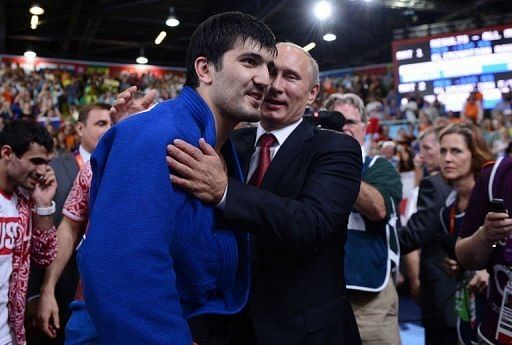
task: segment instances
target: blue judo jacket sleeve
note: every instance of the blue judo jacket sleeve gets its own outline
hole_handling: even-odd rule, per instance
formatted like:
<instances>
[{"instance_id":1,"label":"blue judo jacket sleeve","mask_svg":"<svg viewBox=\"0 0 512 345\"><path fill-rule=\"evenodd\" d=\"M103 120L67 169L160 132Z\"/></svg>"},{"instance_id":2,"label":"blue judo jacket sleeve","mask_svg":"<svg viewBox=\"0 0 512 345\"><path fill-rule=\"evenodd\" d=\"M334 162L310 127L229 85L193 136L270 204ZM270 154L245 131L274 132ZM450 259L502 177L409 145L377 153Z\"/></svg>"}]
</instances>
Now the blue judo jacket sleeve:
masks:
<instances>
[{"instance_id":1,"label":"blue judo jacket sleeve","mask_svg":"<svg viewBox=\"0 0 512 345\"><path fill-rule=\"evenodd\" d=\"M179 193L174 192L169 180L169 174L165 159L165 146L171 138L161 138L167 134L158 123L149 126L137 118L144 116L138 115L114 127L103 136L92 158L93 176L90 205L90 222L87 234L78 254L80 272L84 285L85 300L92 319L99 335L101 344L159 344L190 345L192 341L189 329L182 313L171 252L171 243L174 235L175 221L174 216L182 201Z\"/></svg>"}]
</instances>

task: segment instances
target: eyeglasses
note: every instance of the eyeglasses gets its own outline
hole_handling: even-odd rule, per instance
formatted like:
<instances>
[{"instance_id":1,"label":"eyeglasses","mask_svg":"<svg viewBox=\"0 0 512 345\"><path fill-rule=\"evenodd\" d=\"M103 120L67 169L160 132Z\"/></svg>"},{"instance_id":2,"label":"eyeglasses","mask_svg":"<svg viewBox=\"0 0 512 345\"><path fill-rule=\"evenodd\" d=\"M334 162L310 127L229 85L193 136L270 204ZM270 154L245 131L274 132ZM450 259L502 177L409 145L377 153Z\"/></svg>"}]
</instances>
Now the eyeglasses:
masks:
<instances>
[{"instance_id":1,"label":"eyeglasses","mask_svg":"<svg viewBox=\"0 0 512 345\"><path fill-rule=\"evenodd\" d=\"M361 123L361 121L358 121L350 119L345 119L345 124L348 125L355 125Z\"/></svg>"}]
</instances>

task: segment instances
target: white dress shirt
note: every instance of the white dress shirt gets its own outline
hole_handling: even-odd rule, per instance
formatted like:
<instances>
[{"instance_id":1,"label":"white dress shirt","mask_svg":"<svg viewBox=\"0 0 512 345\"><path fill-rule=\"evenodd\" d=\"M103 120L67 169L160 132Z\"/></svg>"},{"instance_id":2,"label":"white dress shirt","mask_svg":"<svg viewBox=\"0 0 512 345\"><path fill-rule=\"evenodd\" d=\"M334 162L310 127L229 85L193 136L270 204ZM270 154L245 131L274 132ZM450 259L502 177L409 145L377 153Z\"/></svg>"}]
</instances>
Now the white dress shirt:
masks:
<instances>
[{"instance_id":1,"label":"white dress shirt","mask_svg":"<svg viewBox=\"0 0 512 345\"><path fill-rule=\"evenodd\" d=\"M84 149L82 145L80 145L79 148L79 153L84 163L88 162L90 160L91 154L92 153L90 153Z\"/></svg>"},{"instance_id":2,"label":"white dress shirt","mask_svg":"<svg viewBox=\"0 0 512 345\"><path fill-rule=\"evenodd\" d=\"M255 148L250 160L249 169L246 182L247 180L248 182L256 169L258 165L259 159L260 146L258 144L259 139L263 134L270 133L274 135L277 141L270 148L270 154L272 161L280 148L288 137L297 127L301 123L303 119L301 117L298 121L280 129L268 132L263 129L260 122L258 123L254 147ZM228 186L227 185L223 195L222 200L216 206L217 208L224 209L226 198Z\"/></svg>"},{"instance_id":3,"label":"white dress shirt","mask_svg":"<svg viewBox=\"0 0 512 345\"><path fill-rule=\"evenodd\" d=\"M258 165L259 159L259 155L261 147L257 144L260 138L263 134L269 133L275 135L276 141L270 148L270 157L272 161L273 159L282 145L288 137L296 128L302 121L302 117L300 120L292 124L280 129L268 132L262 128L260 123L258 123L257 131L255 140L254 145L254 151L251 157L247 179L248 182L252 176Z\"/></svg>"}]
</instances>

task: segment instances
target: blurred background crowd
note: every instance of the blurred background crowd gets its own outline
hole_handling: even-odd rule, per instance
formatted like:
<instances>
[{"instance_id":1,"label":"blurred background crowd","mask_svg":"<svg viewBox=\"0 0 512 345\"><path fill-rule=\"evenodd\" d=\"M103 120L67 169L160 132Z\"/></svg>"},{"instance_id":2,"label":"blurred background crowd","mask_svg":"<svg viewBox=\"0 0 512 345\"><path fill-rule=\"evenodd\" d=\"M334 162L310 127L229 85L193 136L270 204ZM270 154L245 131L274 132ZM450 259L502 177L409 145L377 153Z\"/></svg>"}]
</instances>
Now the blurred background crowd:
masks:
<instances>
[{"instance_id":1,"label":"blurred background crowd","mask_svg":"<svg viewBox=\"0 0 512 345\"><path fill-rule=\"evenodd\" d=\"M460 113L446 110L444 104L437 100L430 103L418 94L411 94L402 101L394 87L393 75L390 71L384 75L348 74L338 78L324 77L321 86L321 91L314 105L314 110L318 110L331 93L355 93L364 100L370 123L368 130L374 150L379 150L390 159L400 172L413 171L414 154L418 151L415 138L429 127L443 125L448 122L461 123L474 123L479 126L488 145L494 154L500 156L512 153L512 94L502 93L502 99L493 109L484 111L481 93L477 90L470 93ZM55 139L56 154L73 151L79 144L73 125L77 121L79 106L96 102L112 104L116 94L133 85L143 92L152 89L157 90L157 101L173 98L181 91L184 81L184 75L178 72L165 74L158 77L150 73L135 73L121 72L113 77L99 71L80 74L64 70L50 69L27 72L17 64L1 63L0 68L0 125L13 120L23 118L32 119L46 126Z\"/></svg>"}]
</instances>

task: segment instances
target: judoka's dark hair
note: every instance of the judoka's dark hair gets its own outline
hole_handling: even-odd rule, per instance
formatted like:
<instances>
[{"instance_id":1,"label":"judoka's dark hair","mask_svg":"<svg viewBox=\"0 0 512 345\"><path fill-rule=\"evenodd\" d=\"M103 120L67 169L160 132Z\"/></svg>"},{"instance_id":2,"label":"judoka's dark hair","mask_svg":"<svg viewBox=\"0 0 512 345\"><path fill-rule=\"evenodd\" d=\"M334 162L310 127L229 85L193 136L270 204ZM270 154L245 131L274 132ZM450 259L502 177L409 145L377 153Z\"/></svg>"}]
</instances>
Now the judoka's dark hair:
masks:
<instances>
[{"instance_id":1,"label":"judoka's dark hair","mask_svg":"<svg viewBox=\"0 0 512 345\"><path fill-rule=\"evenodd\" d=\"M210 17L198 26L192 35L190 39L186 54L186 78L185 85L195 88L199 87L199 82L194 65L197 58L202 56L212 63L217 71L222 69L222 57L228 50L232 49L237 42L245 43L248 40L252 41L261 49L269 49L273 55L277 55L276 43L274 34L268 26L253 16L239 12L224 12Z\"/></svg>"},{"instance_id":2,"label":"judoka's dark hair","mask_svg":"<svg viewBox=\"0 0 512 345\"><path fill-rule=\"evenodd\" d=\"M11 146L13 152L19 157L29 150L31 144L34 143L41 145L50 153L53 151L54 144L51 136L44 126L23 120L18 120L5 125L0 134L0 147L7 145Z\"/></svg>"}]
</instances>

